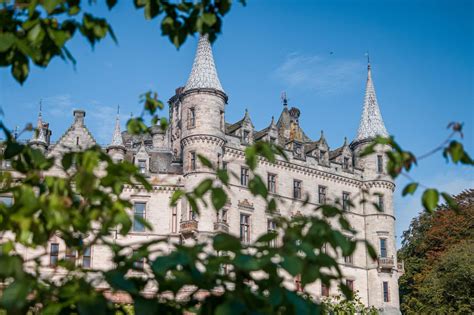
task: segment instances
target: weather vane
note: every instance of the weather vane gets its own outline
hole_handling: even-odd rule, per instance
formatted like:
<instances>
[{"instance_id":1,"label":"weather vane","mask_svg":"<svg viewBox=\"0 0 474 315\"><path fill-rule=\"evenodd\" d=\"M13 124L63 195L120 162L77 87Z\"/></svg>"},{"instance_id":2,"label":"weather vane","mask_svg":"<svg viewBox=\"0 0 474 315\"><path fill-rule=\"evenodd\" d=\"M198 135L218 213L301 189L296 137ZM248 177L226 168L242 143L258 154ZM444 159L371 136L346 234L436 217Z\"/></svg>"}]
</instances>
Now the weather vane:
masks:
<instances>
[{"instance_id":1,"label":"weather vane","mask_svg":"<svg viewBox=\"0 0 474 315\"><path fill-rule=\"evenodd\" d=\"M281 99L283 103L284 106L287 106L288 102L288 100L287 95L285 91L284 90L281 94Z\"/></svg>"},{"instance_id":2,"label":"weather vane","mask_svg":"<svg viewBox=\"0 0 474 315\"><path fill-rule=\"evenodd\" d=\"M365 55L367 58L367 63L370 64L370 58L368 50L365 54Z\"/></svg>"}]
</instances>

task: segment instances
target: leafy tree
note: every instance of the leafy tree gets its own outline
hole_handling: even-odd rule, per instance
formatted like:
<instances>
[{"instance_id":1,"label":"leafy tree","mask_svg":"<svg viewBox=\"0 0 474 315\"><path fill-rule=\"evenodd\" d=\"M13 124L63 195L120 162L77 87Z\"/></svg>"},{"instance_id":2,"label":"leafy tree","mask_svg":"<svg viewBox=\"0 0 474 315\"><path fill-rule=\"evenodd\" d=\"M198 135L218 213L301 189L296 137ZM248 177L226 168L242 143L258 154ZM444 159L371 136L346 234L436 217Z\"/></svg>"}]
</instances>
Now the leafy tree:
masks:
<instances>
[{"instance_id":1,"label":"leafy tree","mask_svg":"<svg viewBox=\"0 0 474 315\"><path fill-rule=\"evenodd\" d=\"M474 310L471 290L467 288L474 286L471 254L474 238L474 190L470 189L453 198L458 207L454 209L447 205L440 206L433 214L423 213L413 220L409 229L403 235L402 247L398 256L405 261L405 273L400 279L400 290L403 310L408 313L431 312L439 311L443 313L465 313L467 309Z\"/></svg>"},{"instance_id":2,"label":"leafy tree","mask_svg":"<svg viewBox=\"0 0 474 315\"><path fill-rule=\"evenodd\" d=\"M374 306L368 307L363 304L359 296L355 292L353 299L348 299L341 295L325 298L323 298L321 302L325 309L324 313L331 315L358 314L361 315L377 315L378 311Z\"/></svg>"},{"instance_id":3,"label":"leafy tree","mask_svg":"<svg viewBox=\"0 0 474 315\"><path fill-rule=\"evenodd\" d=\"M3 289L0 299L0 306L10 314L125 314L131 311L129 306L114 304L97 289L97 283L130 296L135 314L180 314L187 312L202 314L318 314L330 307L315 300L304 290L307 284L319 281L327 285L339 285L344 295L350 299L352 294L342 281L342 275L335 256L322 250L325 245L349 257L361 241L351 238L355 233L338 204L316 207L312 215L278 219L278 233L266 233L252 244L244 245L234 236L222 233L216 235L208 242L192 246L178 245L171 251L163 251L159 244L167 241L159 239L138 244L135 248L111 241L110 231L114 230L125 236L129 231L133 222L126 211L131 205L119 195L126 184L151 189L134 165L126 161L116 163L97 146L81 152L70 152L61 157L47 157L39 150L17 142L3 121L0 126L6 137L0 159L11 162L12 169L0 172L0 194L13 196L13 203L0 202L0 233L2 237L0 261L0 279ZM57 57L76 62L65 45L78 33L93 46L108 35L115 39L111 26L107 21L83 10L95 6L95 1L66 0L20 1L3 0L0 5L0 66L10 67L14 78L21 83L27 79L31 62L41 67L47 67L52 59ZM220 31L223 17L231 8L231 0L212 0L172 2L155 0L134 0L135 9L143 10L146 19L159 19L162 32L178 48L190 34L207 34L213 41ZM45 247L52 235L59 235L69 247L81 252L93 244L105 245L110 250L114 267L107 271L86 269L64 260L58 263L63 277L47 277L42 271ZM193 191L176 191L172 204L184 197L198 213L201 205L211 205L218 211L226 203L230 173L218 168L203 156L198 157L215 175L201 182ZM278 159L286 159L284 150L269 143L259 142L246 149L246 163L254 175L249 184L251 193L265 201L268 212L276 211L277 202L268 192L256 170L258 158L274 163ZM386 145L394 149L387 151L389 172L394 178L409 171L418 160L412 153L405 151L391 138L377 138L364 154L372 154L376 145ZM140 117L129 120L127 126L130 133L149 132L144 120L146 114L151 115L153 124L159 119L158 112L163 106L156 93L148 92L140 96L145 110ZM447 141L432 152L440 150L453 162L472 165L472 161L460 142L452 138L462 132L462 124L453 124ZM430 187L423 195L423 206L431 212L436 206L441 195L449 205L457 206L450 196ZM301 292L287 285L288 280L301 274ZM404 188L404 194L413 193L421 185L415 181ZM148 259L144 270L139 271L134 263L141 258ZM22 248L28 248L36 254L26 257L16 254ZM142 291L149 286L156 288L154 296L143 296ZM49 170L59 168L65 176L51 176ZM284 240L276 246L269 245L277 236ZM107 0L106 4L111 10L118 1ZM376 253L369 244L365 244L374 259ZM161 118L163 129L167 120ZM328 221L338 222L337 228Z\"/></svg>"}]
</instances>

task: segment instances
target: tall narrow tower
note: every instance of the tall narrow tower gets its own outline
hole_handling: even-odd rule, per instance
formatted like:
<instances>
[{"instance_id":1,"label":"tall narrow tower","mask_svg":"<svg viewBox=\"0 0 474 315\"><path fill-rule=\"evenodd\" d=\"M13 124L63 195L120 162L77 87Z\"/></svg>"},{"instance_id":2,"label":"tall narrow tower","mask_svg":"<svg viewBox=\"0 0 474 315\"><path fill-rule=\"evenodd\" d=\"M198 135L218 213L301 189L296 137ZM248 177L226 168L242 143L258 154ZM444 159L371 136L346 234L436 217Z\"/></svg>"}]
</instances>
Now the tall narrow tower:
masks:
<instances>
[{"instance_id":1,"label":"tall narrow tower","mask_svg":"<svg viewBox=\"0 0 474 315\"><path fill-rule=\"evenodd\" d=\"M384 152L391 149L387 146L381 145L376 146L375 153L368 156L360 157L361 152L378 136L388 137L379 107L372 78L371 67L369 62L363 110L357 135L351 146L356 158L356 166L363 169L364 188L370 193L364 197L368 202L363 205L366 231L366 238L378 252L378 258L375 262L367 255L367 282L369 304L381 308L382 314L399 314L399 306L398 283L399 272L396 259L395 222L393 196L395 185L392 179L386 172L386 160ZM378 205L378 209L374 205Z\"/></svg>"},{"instance_id":2,"label":"tall narrow tower","mask_svg":"<svg viewBox=\"0 0 474 315\"><path fill-rule=\"evenodd\" d=\"M199 163L198 155L204 156L216 165L223 156L223 149L225 142L225 128L224 117L225 105L228 99L219 80L214 62L211 45L206 35L199 37L198 45L191 73L185 86L179 96L179 103L181 123L181 143L185 191L189 191L196 187L203 179L215 176L212 171ZM210 205L208 209L201 209L199 216L193 215L189 205L182 205L182 217L184 221L194 220L198 222L194 234L200 237L205 237L214 231L213 223L217 215Z\"/></svg>"}]
</instances>

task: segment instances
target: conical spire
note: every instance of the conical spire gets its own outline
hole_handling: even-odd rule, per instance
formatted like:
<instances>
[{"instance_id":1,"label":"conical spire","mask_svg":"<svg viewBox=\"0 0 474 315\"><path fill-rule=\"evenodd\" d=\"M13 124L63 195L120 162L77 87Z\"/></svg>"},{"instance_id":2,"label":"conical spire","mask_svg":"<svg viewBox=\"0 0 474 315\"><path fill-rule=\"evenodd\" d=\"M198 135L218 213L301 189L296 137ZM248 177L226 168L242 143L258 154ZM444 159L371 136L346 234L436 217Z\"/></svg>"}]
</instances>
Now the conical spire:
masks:
<instances>
[{"instance_id":1,"label":"conical spire","mask_svg":"<svg viewBox=\"0 0 474 315\"><path fill-rule=\"evenodd\" d=\"M43 128L42 115L42 101L40 101L40 105L37 122L37 131L33 133L33 135L31 141L36 142L40 142L46 144L46 141Z\"/></svg>"},{"instance_id":2,"label":"conical spire","mask_svg":"<svg viewBox=\"0 0 474 315\"><path fill-rule=\"evenodd\" d=\"M118 105L114 132L113 134L112 141L110 145L113 146L124 146L123 139L121 134L120 125L119 111L120 107Z\"/></svg>"},{"instance_id":3,"label":"conical spire","mask_svg":"<svg viewBox=\"0 0 474 315\"><path fill-rule=\"evenodd\" d=\"M368 65L368 74L366 87L366 91L363 110L357 136L355 140L358 141L376 137L377 136L383 136L387 138L388 134L384 124L377 100L374 85L372 79L370 62Z\"/></svg>"},{"instance_id":4,"label":"conical spire","mask_svg":"<svg viewBox=\"0 0 474 315\"><path fill-rule=\"evenodd\" d=\"M201 35L198 42L198 45L191 73L185 86L184 91L191 90L191 89L208 88L217 90L224 92L218 77L213 57L212 48L207 35Z\"/></svg>"}]
</instances>

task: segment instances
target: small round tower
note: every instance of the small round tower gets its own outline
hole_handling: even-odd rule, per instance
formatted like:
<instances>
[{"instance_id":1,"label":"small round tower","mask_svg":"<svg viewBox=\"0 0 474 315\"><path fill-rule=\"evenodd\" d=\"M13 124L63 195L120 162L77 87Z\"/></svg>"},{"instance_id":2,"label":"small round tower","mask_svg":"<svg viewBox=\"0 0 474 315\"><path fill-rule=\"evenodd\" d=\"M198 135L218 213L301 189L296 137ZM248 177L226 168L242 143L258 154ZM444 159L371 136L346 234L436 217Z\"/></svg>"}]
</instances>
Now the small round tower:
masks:
<instances>
[{"instance_id":1,"label":"small round tower","mask_svg":"<svg viewBox=\"0 0 474 315\"><path fill-rule=\"evenodd\" d=\"M114 132L113 134L111 143L107 146L106 150L113 160L117 162L123 161L125 159L126 149L123 140L120 128L120 123L119 110L118 108L115 124Z\"/></svg>"}]
</instances>

